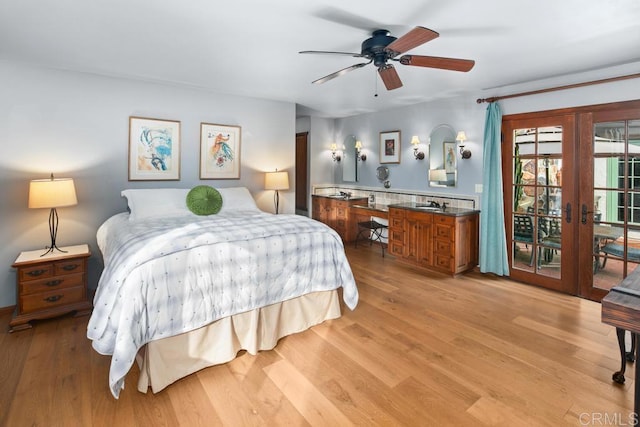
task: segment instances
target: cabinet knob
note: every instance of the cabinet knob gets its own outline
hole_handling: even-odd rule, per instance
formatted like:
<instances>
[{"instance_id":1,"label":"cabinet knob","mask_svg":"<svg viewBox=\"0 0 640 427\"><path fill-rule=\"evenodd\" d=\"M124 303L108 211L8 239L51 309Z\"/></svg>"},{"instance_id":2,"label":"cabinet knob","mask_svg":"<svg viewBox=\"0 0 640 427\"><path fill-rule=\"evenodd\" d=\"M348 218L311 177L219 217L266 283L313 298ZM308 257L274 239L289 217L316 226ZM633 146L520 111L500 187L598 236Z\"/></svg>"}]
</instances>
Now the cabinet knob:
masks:
<instances>
[{"instance_id":1,"label":"cabinet knob","mask_svg":"<svg viewBox=\"0 0 640 427\"><path fill-rule=\"evenodd\" d=\"M54 295L46 298L44 298L44 301L51 302L55 302L59 300L64 296L62 295Z\"/></svg>"},{"instance_id":2,"label":"cabinet knob","mask_svg":"<svg viewBox=\"0 0 640 427\"><path fill-rule=\"evenodd\" d=\"M68 264L70 265L65 265L61 268L66 271L71 271L76 269L77 267L78 269L78 264Z\"/></svg>"}]
</instances>

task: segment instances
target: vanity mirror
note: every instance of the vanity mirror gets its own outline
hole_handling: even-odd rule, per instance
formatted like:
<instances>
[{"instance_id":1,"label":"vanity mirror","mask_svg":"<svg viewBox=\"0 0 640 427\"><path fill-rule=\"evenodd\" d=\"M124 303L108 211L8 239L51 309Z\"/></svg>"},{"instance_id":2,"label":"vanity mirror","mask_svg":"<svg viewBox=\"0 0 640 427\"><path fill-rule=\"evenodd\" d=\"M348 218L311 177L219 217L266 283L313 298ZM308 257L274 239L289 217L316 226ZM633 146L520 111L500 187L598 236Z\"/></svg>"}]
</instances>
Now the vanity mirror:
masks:
<instances>
[{"instance_id":1,"label":"vanity mirror","mask_svg":"<svg viewBox=\"0 0 640 427\"><path fill-rule=\"evenodd\" d=\"M453 128L446 124L442 124L435 127L430 134L429 157L429 170L428 175L429 185L433 187L455 187L457 180L457 162L455 142L456 133Z\"/></svg>"},{"instance_id":2,"label":"vanity mirror","mask_svg":"<svg viewBox=\"0 0 640 427\"><path fill-rule=\"evenodd\" d=\"M353 135L347 135L344 140L344 146L342 159L343 177L343 182L357 182L357 161L356 150L355 146L357 138Z\"/></svg>"}]
</instances>

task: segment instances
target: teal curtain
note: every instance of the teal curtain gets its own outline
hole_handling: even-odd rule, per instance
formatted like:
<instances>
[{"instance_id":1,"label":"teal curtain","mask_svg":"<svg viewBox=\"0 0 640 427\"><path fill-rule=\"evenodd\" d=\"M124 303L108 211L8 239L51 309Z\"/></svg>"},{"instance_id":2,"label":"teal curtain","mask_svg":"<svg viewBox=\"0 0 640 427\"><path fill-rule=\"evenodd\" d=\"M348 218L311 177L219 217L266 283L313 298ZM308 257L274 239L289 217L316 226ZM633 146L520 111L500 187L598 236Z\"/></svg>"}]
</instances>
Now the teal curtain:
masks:
<instances>
[{"instance_id":1,"label":"teal curtain","mask_svg":"<svg viewBox=\"0 0 640 427\"><path fill-rule=\"evenodd\" d=\"M494 273L501 276L509 275L509 270L504 217L504 203L501 152L501 130L502 114L498 104L494 102L487 107L484 134L483 159L483 188L480 221L480 246L479 255L480 271L484 273Z\"/></svg>"}]
</instances>

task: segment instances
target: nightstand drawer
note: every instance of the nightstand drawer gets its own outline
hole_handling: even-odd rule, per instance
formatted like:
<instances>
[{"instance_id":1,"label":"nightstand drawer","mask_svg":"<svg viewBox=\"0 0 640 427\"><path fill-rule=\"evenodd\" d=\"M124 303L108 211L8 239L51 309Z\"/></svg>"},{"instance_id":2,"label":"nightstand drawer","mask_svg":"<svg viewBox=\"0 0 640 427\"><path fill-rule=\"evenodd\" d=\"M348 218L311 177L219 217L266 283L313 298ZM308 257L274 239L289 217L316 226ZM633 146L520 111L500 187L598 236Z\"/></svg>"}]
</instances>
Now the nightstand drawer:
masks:
<instances>
[{"instance_id":1,"label":"nightstand drawer","mask_svg":"<svg viewBox=\"0 0 640 427\"><path fill-rule=\"evenodd\" d=\"M83 259L77 259L73 260L56 262L54 265L54 275L62 275L78 273L84 272L84 265Z\"/></svg>"},{"instance_id":2,"label":"nightstand drawer","mask_svg":"<svg viewBox=\"0 0 640 427\"><path fill-rule=\"evenodd\" d=\"M20 299L22 308L21 313L28 313L54 307L66 305L73 303L79 302L84 300L84 289L83 286L55 290L48 292L22 296Z\"/></svg>"},{"instance_id":3,"label":"nightstand drawer","mask_svg":"<svg viewBox=\"0 0 640 427\"><path fill-rule=\"evenodd\" d=\"M18 280L22 282L23 281L35 280L50 277L53 275L54 268L52 263L48 263L44 264L41 264L29 267L22 267L18 269L19 273Z\"/></svg>"},{"instance_id":4,"label":"nightstand drawer","mask_svg":"<svg viewBox=\"0 0 640 427\"><path fill-rule=\"evenodd\" d=\"M48 292L50 291L78 286L82 286L84 283L84 276L81 272L77 274L69 274L52 277L40 280L27 281L20 284L20 294L23 295L31 294L39 292Z\"/></svg>"}]
</instances>

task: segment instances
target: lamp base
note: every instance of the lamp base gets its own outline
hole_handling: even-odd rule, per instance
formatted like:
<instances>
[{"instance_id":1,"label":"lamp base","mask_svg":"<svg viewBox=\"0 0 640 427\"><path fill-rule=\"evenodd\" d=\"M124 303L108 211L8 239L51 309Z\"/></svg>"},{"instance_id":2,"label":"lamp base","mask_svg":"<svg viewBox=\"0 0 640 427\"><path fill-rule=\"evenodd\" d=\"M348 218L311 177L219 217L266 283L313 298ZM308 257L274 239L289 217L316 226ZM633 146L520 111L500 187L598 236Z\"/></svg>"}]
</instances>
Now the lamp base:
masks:
<instances>
[{"instance_id":1,"label":"lamp base","mask_svg":"<svg viewBox=\"0 0 640 427\"><path fill-rule=\"evenodd\" d=\"M279 212L279 194L278 190L275 190L274 195L275 215L276 213L276 216Z\"/></svg>"},{"instance_id":2,"label":"lamp base","mask_svg":"<svg viewBox=\"0 0 640 427\"><path fill-rule=\"evenodd\" d=\"M58 226L58 216L56 208L52 208L50 212L49 219L49 227L51 242L50 246L44 247L48 250L39 256L41 257L53 252L57 250L58 251L64 253L68 252L57 247L56 243L56 239Z\"/></svg>"}]
</instances>

